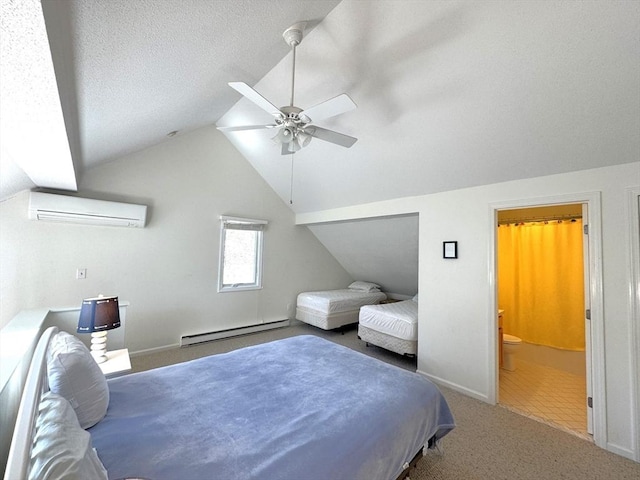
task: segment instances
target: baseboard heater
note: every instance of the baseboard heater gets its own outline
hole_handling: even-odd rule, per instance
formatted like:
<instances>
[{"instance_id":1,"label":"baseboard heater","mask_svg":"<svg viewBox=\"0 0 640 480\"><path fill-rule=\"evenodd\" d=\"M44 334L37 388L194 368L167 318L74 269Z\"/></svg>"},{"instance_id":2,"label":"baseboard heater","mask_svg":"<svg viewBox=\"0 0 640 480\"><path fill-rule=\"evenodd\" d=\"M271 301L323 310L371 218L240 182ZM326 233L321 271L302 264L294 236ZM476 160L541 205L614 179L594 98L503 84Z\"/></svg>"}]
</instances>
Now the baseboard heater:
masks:
<instances>
[{"instance_id":1,"label":"baseboard heater","mask_svg":"<svg viewBox=\"0 0 640 480\"><path fill-rule=\"evenodd\" d=\"M218 331L191 335L182 336L180 340L180 346L184 347L220 339L238 336L278 328L285 327L290 325L290 319L277 321L254 325L245 327L241 327Z\"/></svg>"}]
</instances>

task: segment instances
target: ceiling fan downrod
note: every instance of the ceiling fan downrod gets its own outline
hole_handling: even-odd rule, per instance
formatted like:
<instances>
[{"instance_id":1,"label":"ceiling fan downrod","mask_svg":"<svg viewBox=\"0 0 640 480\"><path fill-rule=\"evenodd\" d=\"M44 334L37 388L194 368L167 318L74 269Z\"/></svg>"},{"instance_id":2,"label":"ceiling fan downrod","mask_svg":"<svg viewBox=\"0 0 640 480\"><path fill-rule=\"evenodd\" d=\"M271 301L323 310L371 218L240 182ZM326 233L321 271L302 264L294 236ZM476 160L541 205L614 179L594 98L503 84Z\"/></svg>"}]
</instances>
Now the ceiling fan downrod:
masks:
<instances>
[{"instance_id":1,"label":"ceiling fan downrod","mask_svg":"<svg viewBox=\"0 0 640 480\"><path fill-rule=\"evenodd\" d=\"M299 22L284 30L283 37L286 43L292 47L292 65L291 88L291 93L290 106L293 107L294 105L295 77L296 48L301 42L303 37L303 32L306 26L306 22Z\"/></svg>"}]
</instances>

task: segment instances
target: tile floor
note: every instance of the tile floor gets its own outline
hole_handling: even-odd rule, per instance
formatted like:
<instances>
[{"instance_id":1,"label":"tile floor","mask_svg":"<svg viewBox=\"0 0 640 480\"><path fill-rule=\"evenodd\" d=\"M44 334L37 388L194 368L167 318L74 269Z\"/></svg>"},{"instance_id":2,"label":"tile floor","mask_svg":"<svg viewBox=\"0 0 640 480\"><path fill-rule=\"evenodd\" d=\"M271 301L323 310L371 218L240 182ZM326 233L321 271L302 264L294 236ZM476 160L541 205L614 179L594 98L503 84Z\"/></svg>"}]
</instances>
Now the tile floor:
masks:
<instances>
[{"instance_id":1,"label":"tile floor","mask_svg":"<svg viewBox=\"0 0 640 480\"><path fill-rule=\"evenodd\" d=\"M513 411L538 420L587 439L592 439L587 432L586 407L586 381L584 377L546 366L520 360L514 372L500 369L499 380L499 404Z\"/></svg>"}]
</instances>

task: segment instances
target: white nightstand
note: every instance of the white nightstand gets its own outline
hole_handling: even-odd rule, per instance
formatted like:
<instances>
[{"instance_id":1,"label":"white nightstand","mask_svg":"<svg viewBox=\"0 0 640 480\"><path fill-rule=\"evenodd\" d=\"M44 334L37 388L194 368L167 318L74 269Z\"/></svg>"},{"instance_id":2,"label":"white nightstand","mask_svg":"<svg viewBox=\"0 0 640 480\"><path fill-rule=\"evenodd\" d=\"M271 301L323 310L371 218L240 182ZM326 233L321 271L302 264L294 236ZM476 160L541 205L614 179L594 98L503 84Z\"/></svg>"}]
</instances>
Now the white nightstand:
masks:
<instances>
[{"instance_id":1,"label":"white nightstand","mask_svg":"<svg viewBox=\"0 0 640 480\"><path fill-rule=\"evenodd\" d=\"M99 365L106 378L111 378L119 376L131 370L131 364L128 349L122 349L106 352L107 360Z\"/></svg>"}]
</instances>

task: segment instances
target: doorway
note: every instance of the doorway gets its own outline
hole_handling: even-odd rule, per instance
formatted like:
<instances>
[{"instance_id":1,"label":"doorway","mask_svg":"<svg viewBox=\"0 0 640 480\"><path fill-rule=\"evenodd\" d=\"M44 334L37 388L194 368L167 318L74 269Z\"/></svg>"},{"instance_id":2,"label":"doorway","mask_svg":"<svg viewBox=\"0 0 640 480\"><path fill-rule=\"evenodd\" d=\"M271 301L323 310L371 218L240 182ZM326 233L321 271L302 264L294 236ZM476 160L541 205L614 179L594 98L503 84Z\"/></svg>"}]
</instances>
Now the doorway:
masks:
<instances>
[{"instance_id":1,"label":"doorway","mask_svg":"<svg viewBox=\"0 0 640 480\"><path fill-rule=\"evenodd\" d=\"M590 385L587 386L592 420L593 440L598 447L607 448L607 409L604 328L604 308L602 254L602 225L601 192L594 191L490 203L487 228L490 240L489 257L489 265L490 295L488 300L489 356L490 373L489 382L490 402L499 403L499 371L497 279L497 248L496 225L498 211L521 208L579 203L587 207L583 213L583 220L588 226L588 248L584 251L589 278L585 280L585 295L590 313L589 327L590 337L586 343L587 370L590 370Z\"/></svg>"},{"instance_id":2,"label":"doorway","mask_svg":"<svg viewBox=\"0 0 640 480\"><path fill-rule=\"evenodd\" d=\"M498 350L500 367L497 379L499 403L508 409L586 438L592 433L591 412L587 405L590 394L590 362L588 358L590 338L588 320L585 320L585 299L588 295L589 264L588 259L588 237L583 227L583 210L587 206L577 203L550 206L500 210L497 215L497 267L499 326Z\"/></svg>"}]
</instances>

